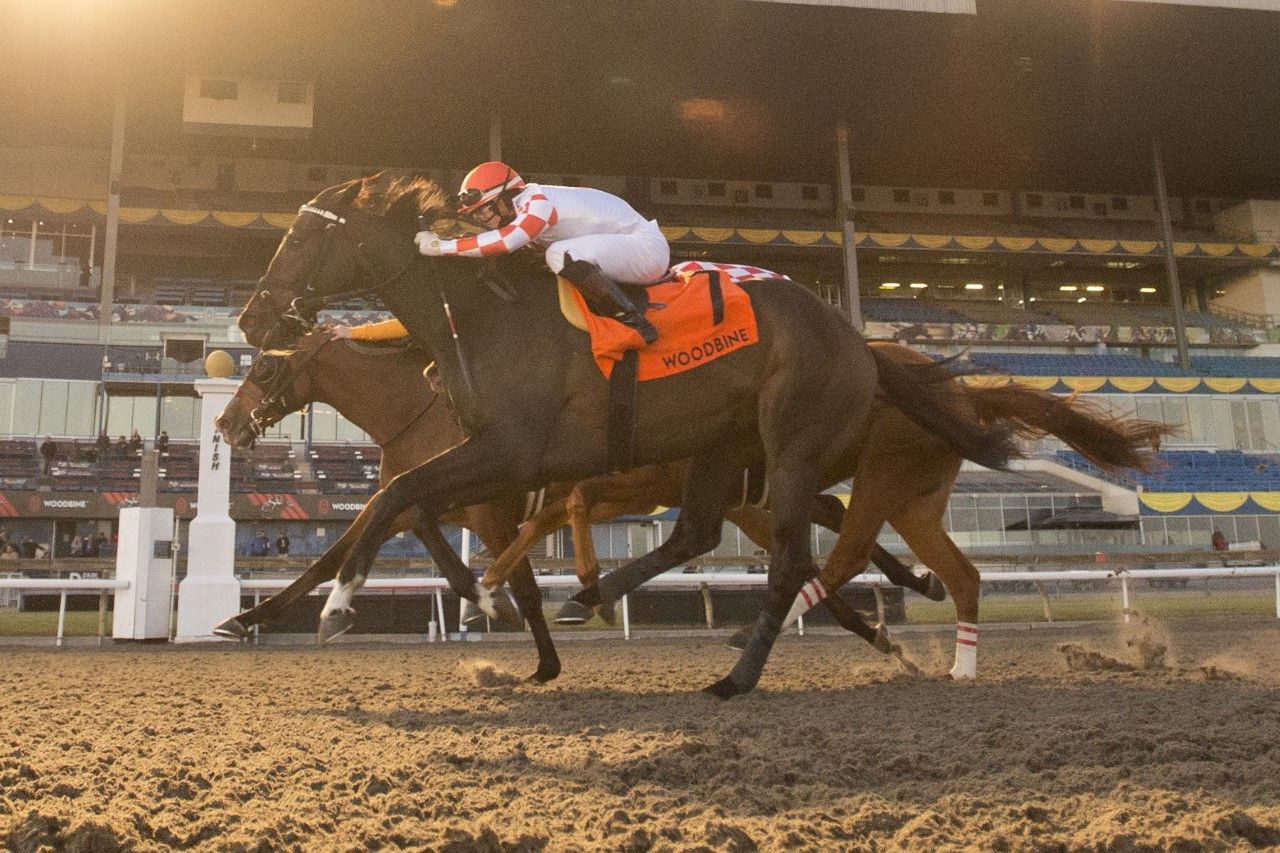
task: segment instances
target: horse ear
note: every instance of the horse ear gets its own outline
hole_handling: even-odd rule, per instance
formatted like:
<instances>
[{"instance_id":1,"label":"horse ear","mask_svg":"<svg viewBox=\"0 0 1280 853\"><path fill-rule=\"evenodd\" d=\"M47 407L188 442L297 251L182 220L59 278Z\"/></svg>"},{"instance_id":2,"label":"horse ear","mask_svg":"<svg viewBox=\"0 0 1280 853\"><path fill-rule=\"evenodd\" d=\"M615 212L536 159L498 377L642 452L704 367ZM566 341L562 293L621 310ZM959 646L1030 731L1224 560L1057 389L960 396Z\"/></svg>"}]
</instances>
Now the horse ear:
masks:
<instances>
[{"instance_id":1,"label":"horse ear","mask_svg":"<svg viewBox=\"0 0 1280 853\"><path fill-rule=\"evenodd\" d=\"M350 205L354 203L363 186L363 182L359 180L350 181L348 185L341 187L335 195L334 200L345 205Z\"/></svg>"}]
</instances>

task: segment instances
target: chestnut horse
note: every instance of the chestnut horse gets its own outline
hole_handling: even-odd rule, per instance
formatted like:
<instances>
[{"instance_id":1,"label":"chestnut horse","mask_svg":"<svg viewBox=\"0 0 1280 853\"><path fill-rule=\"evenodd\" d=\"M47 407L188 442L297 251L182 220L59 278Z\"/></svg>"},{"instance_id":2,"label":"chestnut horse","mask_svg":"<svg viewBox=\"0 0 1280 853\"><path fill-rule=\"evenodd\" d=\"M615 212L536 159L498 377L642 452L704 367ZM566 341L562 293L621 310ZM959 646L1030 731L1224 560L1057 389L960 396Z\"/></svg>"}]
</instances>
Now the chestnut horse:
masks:
<instances>
[{"instance_id":1,"label":"chestnut horse","mask_svg":"<svg viewBox=\"0 0 1280 853\"><path fill-rule=\"evenodd\" d=\"M333 630L351 622L350 600L363 582L391 523L415 504L432 521L451 509L606 472L607 464L608 385L595 364L585 335L563 320L550 272L530 273L508 256L492 259L502 285L476 286L481 264L470 258L425 258L417 252L412 235L453 216L444 194L430 182L382 174L327 189L301 209L239 321L249 343L259 347L281 332L281 320L310 313L332 299L375 292L418 342L430 347L467 435L466 441L392 480L369 501L369 523L347 555L321 620ZM798 284L743 282L755 312L759 341L682 374L641 384L635 394L635 464L693 458L676 531L644 564L668 563L718 537L729 487L744 463L764 458L772 497L768 602L738 663L708 690L723 699L754 689L793 600L813 567L808 528L815 496L835 481L849 451L861 443L877 388L917 423L948 441L963 456L993 468L1005 465L1013 448L1006 432L984 428L958 414L933 365L885 366L843 315ZM432 548L433 558L461 581L460 562L450 548ZM494 611L492 590L473 583L468 598Z\"/></svg>"}]
</instances>

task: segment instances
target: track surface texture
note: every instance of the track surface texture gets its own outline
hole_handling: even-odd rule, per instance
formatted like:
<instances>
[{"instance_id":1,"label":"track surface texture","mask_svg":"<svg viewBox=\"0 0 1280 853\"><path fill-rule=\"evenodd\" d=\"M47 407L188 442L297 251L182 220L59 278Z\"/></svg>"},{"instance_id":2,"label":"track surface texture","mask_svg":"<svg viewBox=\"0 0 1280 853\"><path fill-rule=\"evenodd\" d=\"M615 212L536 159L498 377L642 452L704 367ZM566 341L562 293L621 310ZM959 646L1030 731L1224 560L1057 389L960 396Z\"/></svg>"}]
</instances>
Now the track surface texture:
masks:
<instances>
[{"instance_id":1,"label":"track surface texture","mask_svg":"<svg viewBox=\"0 0 1280 853\"><path fill-rule=\"evenodd\" d=\"M1280 847L1280 619L1241 619L983 631L977 684L949 683L951 634L913 633L900 636L919 676L846 636L781 639L756 693L724 703L697 692L728 670L735 658L721 637L561 642L565 673L549 687L518 683L534 662L532 646L524 643L341 646L333 648L134 647L100 650L0 649L0 849L98 851L185 848L216 850L759 850L806 849L1212 850Z\"/></svg>"}]
</instances>

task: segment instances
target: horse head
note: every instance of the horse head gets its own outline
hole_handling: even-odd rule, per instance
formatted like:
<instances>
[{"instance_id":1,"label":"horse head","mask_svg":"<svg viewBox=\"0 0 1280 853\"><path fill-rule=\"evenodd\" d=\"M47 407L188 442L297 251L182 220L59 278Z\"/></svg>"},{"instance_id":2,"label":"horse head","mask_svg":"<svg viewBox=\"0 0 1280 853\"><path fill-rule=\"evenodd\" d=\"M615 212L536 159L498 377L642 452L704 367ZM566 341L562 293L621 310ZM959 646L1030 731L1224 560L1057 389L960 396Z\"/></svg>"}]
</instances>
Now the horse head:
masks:
<instances>
[{"instance_id":1,"label":"horse head","mask_svg":"<svg viewBox=\"0 0 1280 853\"><path fill-rule=\"evenodd\" d=\"M316 313L332 298L376 291L405 273L412 264L421 258L412 242L413 235L424 228L443 227L454 229L468 225L452 211L452 201L430 180L414 175L385 172L331 187L301 207L295 221L283 237L256 292L237 321L248 342L257 348L289 346L313 326Z\"/></svg>"},{"instance_id":2,"label":"horse head","mask_svg":"<svg viewBox=\"0 0 1280 853\"><path fill-rule=\"evenodd\" d=\"M229 403L215 421L215 427L229 445L236 448L249 448L270 428L314 399L312 378L305 367L331 341L327 331L311 332L298 341L296 350L269 350L261 353Z\"/></svg>"}]
</instances>

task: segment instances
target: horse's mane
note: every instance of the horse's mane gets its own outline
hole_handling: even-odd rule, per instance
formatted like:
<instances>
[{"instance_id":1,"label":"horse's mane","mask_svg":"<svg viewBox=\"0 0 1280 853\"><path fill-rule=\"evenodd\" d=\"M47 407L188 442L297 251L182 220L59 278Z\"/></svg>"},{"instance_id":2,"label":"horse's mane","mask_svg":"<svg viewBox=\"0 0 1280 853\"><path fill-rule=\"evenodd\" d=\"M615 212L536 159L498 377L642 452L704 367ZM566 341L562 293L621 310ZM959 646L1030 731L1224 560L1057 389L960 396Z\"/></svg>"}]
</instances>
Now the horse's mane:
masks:
<instances>
[{"instance_id":1,"label":"horse's mane","mask_svg":"<svg viewBox=\"0 0 1280 853\"><path fill-rule=\"evenodd\" d=\"M449 208L449 195L428 178L417 173L386 170L373 175L347 182L338 188L340 192L358 185L359 189L354 201L354 207L374 215L383 216L406 214L431 218Z\"/></svg>"}]
</instances>

